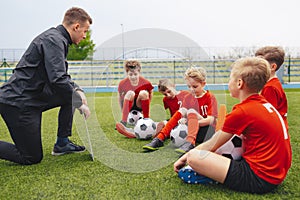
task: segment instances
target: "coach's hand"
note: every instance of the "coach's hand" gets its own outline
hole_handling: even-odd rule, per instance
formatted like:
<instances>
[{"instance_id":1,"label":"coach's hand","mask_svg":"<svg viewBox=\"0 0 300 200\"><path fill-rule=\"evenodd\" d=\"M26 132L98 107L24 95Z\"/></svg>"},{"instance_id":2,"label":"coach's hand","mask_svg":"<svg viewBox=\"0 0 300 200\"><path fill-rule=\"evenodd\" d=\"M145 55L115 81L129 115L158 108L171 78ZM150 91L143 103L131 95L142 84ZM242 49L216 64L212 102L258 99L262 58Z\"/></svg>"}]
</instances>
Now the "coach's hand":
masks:
<instances>
[{"instance_id":1,"label":"coach's hand","mask_svg":"<svg viewBox=\"0 0 300 200\"><path fill-rule=\"evenodd\" d=\"M82 104L78 109L79 109L80 113L84 114L86 120L90 115L91 114L89 108L86 104Z\"/></svg>"},{"instance_id":2,"label":"coach's hand","mask_svg":"<svg viewBox=\"0 0 300 200\"><path fill-rule=\"evenodd\" d=\"M88 105L87 103L87 99L84 93L85 92L83 92L79 90L77 90L77 92L80 96L82 100L82 102L83 104Z\"/></svg>"}]
</instances>

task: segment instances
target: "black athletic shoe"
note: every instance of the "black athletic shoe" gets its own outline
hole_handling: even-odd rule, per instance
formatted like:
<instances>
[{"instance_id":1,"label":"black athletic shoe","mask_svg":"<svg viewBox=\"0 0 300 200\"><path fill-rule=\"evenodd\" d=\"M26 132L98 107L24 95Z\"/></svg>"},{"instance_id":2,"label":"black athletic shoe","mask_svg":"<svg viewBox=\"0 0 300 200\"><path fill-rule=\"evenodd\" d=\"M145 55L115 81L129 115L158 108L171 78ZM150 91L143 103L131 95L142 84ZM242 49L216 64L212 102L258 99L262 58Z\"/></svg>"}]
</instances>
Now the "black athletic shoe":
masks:
<instances>
[{"instance_id":1,"label":"black athletic shoe","mask_svg":"<svg viewBox=\"0 0 300 200\"><path fill-rule=\"evenodd\" d=\"M185 142L184 144L177 149L175 151L179 153L185 154L186 153L195 147L192 143L188 142Z\"/></svg>"},{"instance_id":2,"label":"black athletic shoe","mask_svg":"<svg viewBox=\"0 0 300 200\"><path fill-rule=\"evenodd\" d=\"M150 143L145 145L144 147L143 145L143 149L150 151L154 151L159 149L158 148L163 146L164 145L163 141L158 138L154 138Z\"/></svg>"},{"instance_id":3,"label":"black athletic shoe","mask_svg":"<svg viewBox=\"0 0 300 200\"><path fill-rule=\"evenodd\" d=\"M84 146L80 146L75 144L69 140L69 142L64 146L62 146L62 147L56 144L54 146L52 153L52 155L56 156L65 154L70 153L79 153L85 151L85 147Z\"/></svg>"}]
</instances>

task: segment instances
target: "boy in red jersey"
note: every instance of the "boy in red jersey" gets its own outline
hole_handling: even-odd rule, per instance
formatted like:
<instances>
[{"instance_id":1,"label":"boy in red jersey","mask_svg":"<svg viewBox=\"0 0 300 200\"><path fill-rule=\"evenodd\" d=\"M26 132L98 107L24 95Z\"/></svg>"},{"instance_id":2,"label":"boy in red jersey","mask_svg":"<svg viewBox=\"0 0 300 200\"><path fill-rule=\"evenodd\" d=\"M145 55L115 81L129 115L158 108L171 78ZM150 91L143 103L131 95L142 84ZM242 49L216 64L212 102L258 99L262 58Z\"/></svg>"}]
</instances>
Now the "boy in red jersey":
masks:
<instances>
[{"instance_id":1,"label":"boy in red jersey","mask_svg":"<svg viewBox=\"0 0 300 200\"><path fill-rule=\"evenodd\" d=\"M284 61L285 51L281 48L283 47L275 46L268 46L260 48L256 51L255 56L257 56L261 57L265 59L269 62L270 66L271 72L270 78L263 88L260 95L264 96L267 101L268 101L276 108L283 118L285 122L287 127L288 127L287 116L288 107L287 103L287 99L285 93L281 84L280 81L276 75L276 73L282 65Z\"/></svg>"},{"instance_id":2,"label":"boy in red jersey","mask_svg":"<svg viewBox=\"0 0 300 200\"><path fill-rule=\"evenodd\" d=\"M135 134L126 127L127 123L127 119L128 115L131 110L136 110L142 112L144 118L149 118L150 107L150 103L153 93L153 87L151 83L146 79L140 75L141 69L141 64L136 60L127 60L124 65L127 76L126 78L120 81L118 88L118 95L120 106L122 110L122 121L116 124L116 128L118 132L129 138L135 138Z\"/></svg>"},{"instance_id":3,"label":"boy in red jersey","mask_svg":"<svg viewBox=\"0 0 300 200\"><path fill-rule=\"evenodd\" d=\"M258 94L270 77L270 67L268 62L264 59L257 57L239 59L233 64L228 87L230 92L231 96L241 101L233 107L232 112L227 115L222 130L218 131L211 139L201 144L177 160L174 164L174 170L183 181L188 182L187 179L196 177L208 177L224 185L229 188L237 191L253 193L266 193L272 191L284 180L291 165L291 153L290 138L282 118L276 109L262 96ZM245 150L241 160L232 160L213 152L231 138L233 134L242 135L243 133ZM192 173L182 173L187 169L186 164L191 167L187 171Z\"/></svg>"},{"instance_id":4,"label":"boy in red jersey","mask_svg":"<svg viewBox=\"0 0 300 200\"><path fill-rule=\"evenodd\" d=\"M164 95L163 101L164 107L166 110L169 109L170 115L172 117L178 109L182 107L183 100L186 95L190 93L189 92L185 90L177 91L174 84L168 79L161 79L163 80L159 80L158 89L159 92ZM166 120L159 122L157 125L156 133L159 133L165 125L167 122L167 120Z\"/></svg>"},{"instance_id":5,"label":"boy in red jersey","mask_svg":"<svg viewBox=\"0 0 300 200\"><path fill-rule=\"evenodd\" d=\"M182 153L185 153L194 148L196 142L202 143L206 138L211 136L214 132L215 128L217 113L217 101L214 95L208 91L204 89L206 82L206 72L203 68L199 67L200 68L190 67L185 73L185 79L188 86L192 92L187 95L184 98L182 107L177 111L175 113L165 126L151 142L143 147L144 150L154 151L163 146L164 140L170 137L170 133L173 128L179 123L185 123L187 120L188 129L188 135L184 144L175 151ZM186 120L183 120L184 117Z\"/></svg>"}]
</instances>

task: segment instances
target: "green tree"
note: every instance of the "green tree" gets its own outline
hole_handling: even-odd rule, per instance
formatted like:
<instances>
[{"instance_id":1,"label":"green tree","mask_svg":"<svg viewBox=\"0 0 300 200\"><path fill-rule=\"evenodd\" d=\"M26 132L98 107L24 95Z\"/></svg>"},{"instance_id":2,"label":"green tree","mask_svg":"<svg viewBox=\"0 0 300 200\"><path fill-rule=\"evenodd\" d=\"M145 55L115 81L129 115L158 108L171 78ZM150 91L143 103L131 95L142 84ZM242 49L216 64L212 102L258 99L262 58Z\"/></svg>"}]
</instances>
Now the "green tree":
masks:
<instances>
[{"instance_id":1,"label":"green tree","mask_svg":"<svg viewBox=\"0 0 300 200\"><path fill-rule=\"evenodd\" d=\"M67 57L68 60L80 60L91 59L92 56L95 50L94 49L95 45L91 39L91 30L89 30L86 35L86 38L83 40L77 45L73 44L69 46L69 49Z\"/></svg>"}]
</instances>

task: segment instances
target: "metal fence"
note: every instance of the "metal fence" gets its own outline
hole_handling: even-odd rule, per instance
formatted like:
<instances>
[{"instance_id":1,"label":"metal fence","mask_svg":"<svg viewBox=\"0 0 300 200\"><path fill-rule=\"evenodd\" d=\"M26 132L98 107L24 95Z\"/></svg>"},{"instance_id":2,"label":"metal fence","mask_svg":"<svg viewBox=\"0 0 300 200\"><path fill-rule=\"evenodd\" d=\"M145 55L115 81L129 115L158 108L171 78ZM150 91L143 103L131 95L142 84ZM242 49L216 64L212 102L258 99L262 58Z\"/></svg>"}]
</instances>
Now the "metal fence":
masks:
<instances>
[{"instance_id":1,"label":"metal fence","mask_svg":"<svg viewBox=\"0 0 300 200\"><path fill-rule=\"evenodd\" d=\"M207 72L207 84L218 84L227 83L229 78L231 64L235 60L231 59L219 59L203 61L195 61L181 60L141 60L142 68L142 75L149 80L155 85L157 85L159 80L164 78L172 80L176 84L185 84L184 78L183 76L186 69L192 65L197 66L201 66L205 68ZM85 61L69 62L69 73L74 81L83 86L102 86L109 87L118 85L119 81L125 77L125 74L122 60L118 60L116 61ZM300 82L300 59L296 59L286 58L286 60L278 74L282 82L286 83L295 82ZM15 62L8 67L0 67L0 82L6 82L12 74L14 68L16 64Z\"/></svg>"}]
</instances>

